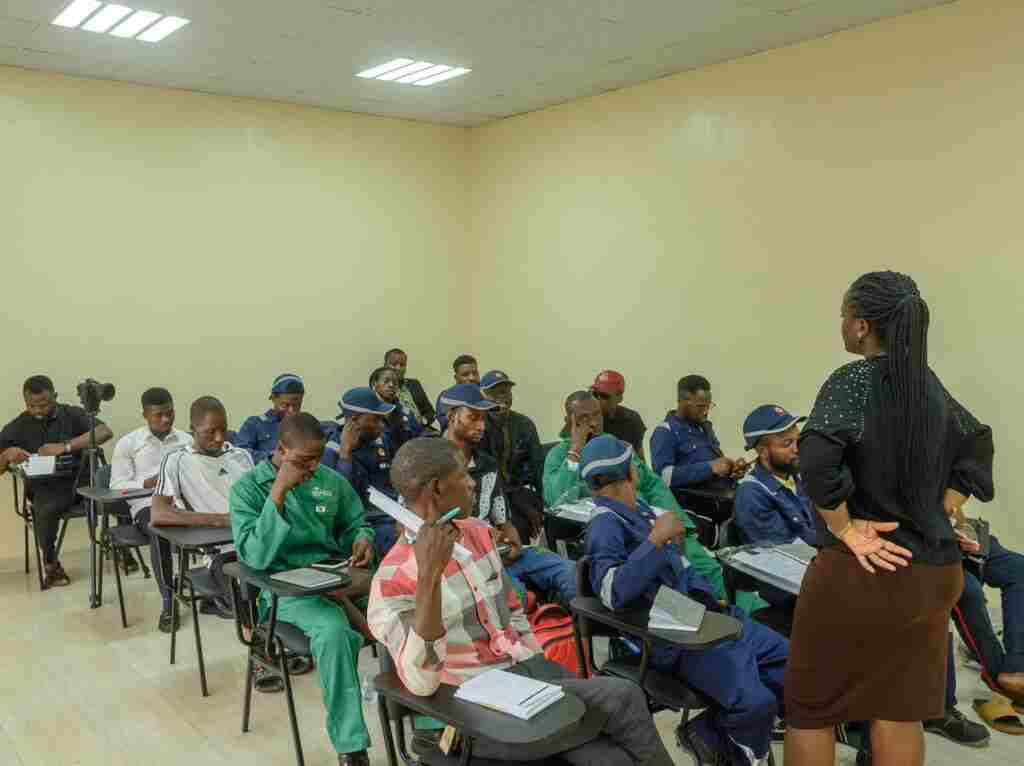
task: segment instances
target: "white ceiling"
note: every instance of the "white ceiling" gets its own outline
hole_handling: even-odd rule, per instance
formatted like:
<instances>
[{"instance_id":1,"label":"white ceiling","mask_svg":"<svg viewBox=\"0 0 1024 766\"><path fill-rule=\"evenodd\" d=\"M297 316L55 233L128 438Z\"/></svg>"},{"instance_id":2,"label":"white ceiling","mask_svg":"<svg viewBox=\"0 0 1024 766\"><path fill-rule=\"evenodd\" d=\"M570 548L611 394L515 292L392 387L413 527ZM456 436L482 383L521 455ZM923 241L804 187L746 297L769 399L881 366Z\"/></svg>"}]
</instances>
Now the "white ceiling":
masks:
<instances>
[{"instance_id":1,"label":"white ceiling","mask_svg":"<svg viewBox=\"0 0 1024 766\"><path fill-rule=\"evenodd\" d=\"M131 7L187 17L192 23L157 45L51 26L50 22L70 0L0 0L0 64L212 93L305 104L341 110L470 126L805 40L926 7L941 5L951 0L117 0ZM426 89L354 78L353 73L400 56L471 68L471 74Z\"/></svg>"}]
</instances>

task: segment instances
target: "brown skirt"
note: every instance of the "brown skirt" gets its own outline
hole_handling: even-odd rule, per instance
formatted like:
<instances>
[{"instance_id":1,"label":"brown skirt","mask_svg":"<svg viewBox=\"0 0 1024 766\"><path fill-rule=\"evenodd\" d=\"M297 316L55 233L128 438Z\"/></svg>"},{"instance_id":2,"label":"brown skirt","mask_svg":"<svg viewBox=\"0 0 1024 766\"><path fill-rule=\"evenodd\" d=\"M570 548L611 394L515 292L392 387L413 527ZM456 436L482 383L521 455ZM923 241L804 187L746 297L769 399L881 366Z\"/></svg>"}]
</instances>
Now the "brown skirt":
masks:
<instances>
[{"instance_id":1,"label":"brown skirt","mask_svg":"<svg viewBox=\"0 0 1024 766\"><path fill-rule=\"evenodd\" d=\"M843 722L869 720L920 721L944 715L949 617L963 589L962 567L913 565L894 572L879 570L872 575L845 549L823 549L808 568L797 602L784 687L787 725L800 729L828 728Z\"/></svg>"}]
</instances>

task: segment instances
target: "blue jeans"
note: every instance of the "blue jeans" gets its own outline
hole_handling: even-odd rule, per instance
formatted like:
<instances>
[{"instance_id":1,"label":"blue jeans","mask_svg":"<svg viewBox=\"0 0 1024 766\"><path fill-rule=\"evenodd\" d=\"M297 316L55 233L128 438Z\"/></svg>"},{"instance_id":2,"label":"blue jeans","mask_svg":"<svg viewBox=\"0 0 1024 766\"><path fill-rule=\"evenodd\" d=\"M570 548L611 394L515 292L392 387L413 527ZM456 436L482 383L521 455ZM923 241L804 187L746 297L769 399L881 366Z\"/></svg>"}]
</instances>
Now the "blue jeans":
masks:
<instances>
[{"instance_id":1,"label":"blue jeans","mask_svg":"<svg viewBox=\"0 0 1024 766\"><path fill-rule=\"evenodd\" d=\"M522 591L524 585L546 593L553 593L562 604L567 605L576 595L576 566L574 562L569 561L554 553L533 548L524 547L519 558L504 568L513 581L514 588Z\"/></svg>"},{"instance_id":2,"label":"blue jeans","mask_svg":"<svg viewBox=\"0 0 1024 766\"><path fill-rule=\"evenodd\" d=\"M1005 549L993 534L991 538L991 550L983 571L983 584L1001 591L1004 635L1001 644L994 630L988 612L982 582L967 570L964 574L964 591L953 611L954 621L963 639L979 655L983 668L983 677L991 686L1000 673L1024 673L1024 555Z\"/></svg>"},{"instance_id":3,"label":"blue jeans","mask_svg":"<svg viewBox=\"0 0 1024 766\"><path fill-rule=\"evenodd\" d=\"M381 513L367 515L367 520L374 530L375 536L373 545L378 563L383 559L397 540L398 534L396 523L391 517Z\"/></svg>"}]
</instances>

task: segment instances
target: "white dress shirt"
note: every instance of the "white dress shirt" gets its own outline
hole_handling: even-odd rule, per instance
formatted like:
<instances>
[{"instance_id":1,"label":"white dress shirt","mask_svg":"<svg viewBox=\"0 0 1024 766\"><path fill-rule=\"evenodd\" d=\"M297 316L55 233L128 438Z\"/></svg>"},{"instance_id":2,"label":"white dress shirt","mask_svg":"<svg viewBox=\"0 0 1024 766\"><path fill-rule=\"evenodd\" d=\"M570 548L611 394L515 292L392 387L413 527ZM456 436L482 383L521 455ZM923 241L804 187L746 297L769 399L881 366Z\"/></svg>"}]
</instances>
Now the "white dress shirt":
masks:
<instances>
[{"instance_id":1,"label":"white dress shirt","mask_svg":"<svg viewBox=\"0 0 1024 766\"><path fill-rule=\"evenodd\" d=\"M128 433L117 441L111 464L110 488L123 490L134 489L143 489L145 480L157 477L164 456L172 450L192 444L192 437L187 433L174 428L163 440L155 436L147 426ZM150 498L142 498L129 501L130 511L133 519L140 510L150 506L151 502Z\"/></svg>"}]
</instances>

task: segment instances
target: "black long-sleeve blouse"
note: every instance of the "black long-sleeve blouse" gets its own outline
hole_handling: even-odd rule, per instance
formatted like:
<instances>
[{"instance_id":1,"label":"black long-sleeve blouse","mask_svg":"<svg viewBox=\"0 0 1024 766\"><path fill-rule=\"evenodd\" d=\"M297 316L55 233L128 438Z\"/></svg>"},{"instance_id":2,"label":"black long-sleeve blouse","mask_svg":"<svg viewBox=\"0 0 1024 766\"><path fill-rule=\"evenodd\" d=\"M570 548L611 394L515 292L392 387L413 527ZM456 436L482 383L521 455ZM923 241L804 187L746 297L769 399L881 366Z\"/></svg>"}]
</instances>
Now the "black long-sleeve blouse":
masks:
<instances>
[{"instance_id":1,"label":"black long-sleeve blouse","mask_svg":"<svg viewBox=\"0 0 1024 766\"><path fill-rule=\"evenodd\" d=\"M880 402L887 393L889 363L885 355L851 363L837 369L823 385L800 439L801 474L808 494L820 509L833 510L846 500L851 518L900 523L900 527L885 537L913 551L915 564L946 565L960 561L960 550L942 505L947 487L986 502L994 496L992 471L993 445L991 428L979 422L953 398L930 370L927 397L939 445L939 469L932 484L924 489L922 507L912 507L901 492L899 471L886 471L887 440L897 438ZM819 540L827 547L840 543L828 530L819 514L817 519Z\"/></svg>"}]
</instances>

